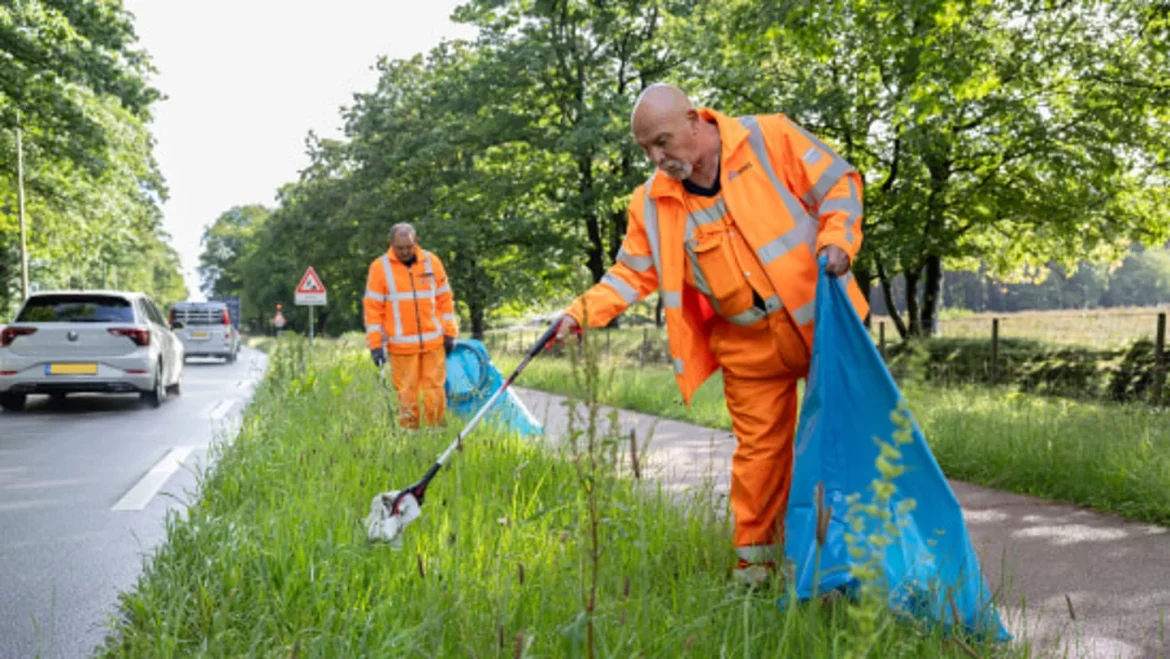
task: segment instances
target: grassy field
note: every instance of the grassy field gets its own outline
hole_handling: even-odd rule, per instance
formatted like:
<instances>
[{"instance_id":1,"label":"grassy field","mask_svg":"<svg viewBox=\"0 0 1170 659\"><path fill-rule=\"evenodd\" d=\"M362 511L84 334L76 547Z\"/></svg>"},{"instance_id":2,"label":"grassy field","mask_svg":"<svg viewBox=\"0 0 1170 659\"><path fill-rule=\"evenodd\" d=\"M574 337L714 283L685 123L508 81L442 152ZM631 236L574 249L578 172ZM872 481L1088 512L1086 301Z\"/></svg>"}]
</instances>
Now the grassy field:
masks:
<instances>
[{"instance_id":1,"label":"grassy field","mask_svg":"<svg viewBox=\"0 0 1170 659\"><path fill-rule=\"evenodd\" d=\"M1091 347L1116 347L1128 344L1140 339L1151 339L1155 338L1158 312L1166 313L1167 309L1133 307L1076 311L1066 310L971 314L946 318L940 320L940 334L946 337L991 339L992 319L998 317L1000 337L1029 339L1060 345L1077 345ZM887 337L895 334L894 327L888 318L874 318L886 321Z\"/></svg>"},{"instance_id":2,"label":"grassy field","mask_svg":"<svg viewBox=\"0 0 1170 659\"><path fill-rule=\"evenodd\" d=\"M1055 399L978 386L943 388L907 383L901 388L944 472L950 477L999 489L1050 498L1113 512L1138 520L1170 525L1170 412L1153 410L1141 404L1119 405ZM730 420L724 403L721 379L717 373L697 393L689 410L683 404L671 372L664 366L655 365L634 369L621 362L613 362L605 369L612 382L603 400L614 406L711 427L730 429ZM543 357L530 363L516 385L562 394L579 395L574 389L570 360ZM506 373L516 366L516 357L502 356L493 360Z\"/></svg>"},{"instance_id":3,"label":"grassy field","mask_svg":"<svg viewBox=\"0 0 1170 659\"><path fill-rule=\"evenodd\" d=\"M527 440L478 432L435 481L425 502L423 517L410 526L399 550L367 542L361 522L375 493L414 482L453 435L453 430L403 434L392 427L391 399L358 347L323 341L311 357L294 337L276 345L268 372L234 442L216 449L217 468L200 480L200 502L185 514L168 518L166 540L134 588L121 596L119 617L100 653L107 657L238 656L552 657L607 656L681 657L688 656L911 657L968 656L973 650L895 619L874 601L778 607L782 581L755 593L733 586L726 577L733 560L726 520L715 514L708 491L680 504L636 480L618 477L605 435L587 432L577 450L555 450ZM1025 650L974 646L979 655L1018 656ZM556 365L542 362L545 375Z\"/></svg>"}]
</instances>

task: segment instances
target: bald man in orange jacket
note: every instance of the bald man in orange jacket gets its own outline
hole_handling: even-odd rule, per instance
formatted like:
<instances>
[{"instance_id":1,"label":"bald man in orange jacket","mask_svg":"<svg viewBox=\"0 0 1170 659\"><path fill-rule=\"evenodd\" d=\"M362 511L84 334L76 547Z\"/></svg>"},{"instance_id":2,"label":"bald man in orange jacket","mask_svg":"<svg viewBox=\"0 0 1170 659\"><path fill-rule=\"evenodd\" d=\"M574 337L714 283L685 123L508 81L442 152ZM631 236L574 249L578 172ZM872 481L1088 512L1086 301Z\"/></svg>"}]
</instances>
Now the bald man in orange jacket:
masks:
<instances>
[{"instance_id":1,"label":"bald man in orange jacket","mask_svg":"<svg viewBox=\"0 0 1170 659\"><path fill-rule=\"evenodd\" d=\"M628 209L628 228L614 266L566 310L558 335L562 338L586 322L592 327L603 327L633 303L657 290L664 303L670 352L678 386L688 407L694 393L716 370L722 369L726 402L738 443L732 463L731 504L735 520L736 580L752 586L763 582L783 557L783 526L792 474L798 379L808 375L813 337L818 255L826 256L828 272L840 277L859 316L865 318L870 308L849 270L862 242L862 180L857 170L821 141L782 114L730 117L708 108L695 108L680 89L659 83L646 89L636 102L631 120L633 137L657 169L647 182L634 191Z\"/></svg>"}]
</instances>

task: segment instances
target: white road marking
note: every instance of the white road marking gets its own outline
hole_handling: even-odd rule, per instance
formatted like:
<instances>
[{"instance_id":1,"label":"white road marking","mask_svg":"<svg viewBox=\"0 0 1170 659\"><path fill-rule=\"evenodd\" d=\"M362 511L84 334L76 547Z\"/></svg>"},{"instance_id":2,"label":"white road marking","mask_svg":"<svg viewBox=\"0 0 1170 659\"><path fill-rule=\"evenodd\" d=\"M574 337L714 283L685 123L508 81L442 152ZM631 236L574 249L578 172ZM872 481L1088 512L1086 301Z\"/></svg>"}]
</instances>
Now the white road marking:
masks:
<instances>
[{"instance_id":1,"label":"white road marking","mask_svg":"<svg viewBox=\"0 0 1170 659\"><path fill-rule=\"evenodd\" d=\"M211 420L218 421L223 418L223 417L231 406L231 401L227 400L221 400L212 411L209 416Z\"/></svg>"},{"instance_id":2,"label":"white road marking","mask_svg":"<svg viewBox=\"0 0 1170 659\"><path fill-rule=\"evenodd\" d=\"M131 510L142 510L157 493L174 472L178 470L182 463L196 447L192 446L179 446L173 448L112 507L112 511Z\"/></svg>"}]
</instances>

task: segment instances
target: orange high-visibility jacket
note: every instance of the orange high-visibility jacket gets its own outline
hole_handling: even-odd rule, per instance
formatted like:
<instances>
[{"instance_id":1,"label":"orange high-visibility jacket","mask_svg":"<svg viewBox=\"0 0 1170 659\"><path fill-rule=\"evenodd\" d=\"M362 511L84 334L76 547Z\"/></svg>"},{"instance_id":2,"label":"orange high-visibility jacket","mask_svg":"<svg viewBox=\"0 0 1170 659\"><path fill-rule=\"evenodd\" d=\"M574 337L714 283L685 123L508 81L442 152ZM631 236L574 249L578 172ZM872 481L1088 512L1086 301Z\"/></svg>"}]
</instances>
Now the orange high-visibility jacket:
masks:
<instances>
[{"instance_id":1,"label":"orange high-visibility jacket","mask_svg":"<svg viewBox=\"0 0 1170 659\"><path fill-rule=\"evenodd\" d=\"M445 269L439 258L424 250L416 248L416 260L409 268L390 250L370 264L363 304L368 345L371 350L385 346L388 353L399 354L414 354L441 349L444 335L457 339L458 331L453 299Z\"/></svg>"},{"instance_id":2,"label":"orange high-visibility jacket","mask_svg":"<svg viewBox=\"0 0 1170 659\"><path fill-rule=\"evenodd\" d=\"M862 181L858 171L821 141L781 114L747 116L735 119L705 107L699 111L703 119L716 121L722 142L720 184L725 208L757 257L778 299L765 300L766 311L744 322L755 322L764 314L786 309L810 351L812 346L817 275L816 255L825 245L838 245L853 261L861 245ZM698 247L688 231L688 213L682 202L682 183L657 173L634 191L628 209L628 229L615 263L601 280L573 302L566 312L583 324L586 314L589 327L601 327L657 288L664 302L669 345L678 386L688 406L694 393L719 367L709 347L709 322L715 315L711 300L694 286L685 284L688 254ZM870 312L867 300L850 273L841 277L856 311L862 319ZM721 282L707 282L718 291Z\"/></svg>"}]
</instances>

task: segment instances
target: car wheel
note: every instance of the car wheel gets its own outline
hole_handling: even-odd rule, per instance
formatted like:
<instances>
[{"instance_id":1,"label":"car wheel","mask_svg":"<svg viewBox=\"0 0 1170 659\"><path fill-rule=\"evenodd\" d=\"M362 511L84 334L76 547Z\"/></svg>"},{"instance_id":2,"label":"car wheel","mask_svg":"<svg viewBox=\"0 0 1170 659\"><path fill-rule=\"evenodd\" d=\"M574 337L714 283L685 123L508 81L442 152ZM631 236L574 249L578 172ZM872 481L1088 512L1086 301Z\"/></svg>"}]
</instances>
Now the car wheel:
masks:
<instances>
[{"instance_id":1,"label":"car wheel","mask_svg":"<svg viewBox=\"0 0 1170 659\"><path fill-rule=\"evenodd\" d=\"M14 412L18 412L23 410L26 402L26 394L5 393L7 394L0 394L0 407L7 411Z\"/></svg>"},{"instance_id":2,"label":"car wheel","mask_svg":"<svg viewBox=\"0 0 1170 659\"><path fill-rule=\"evenodd\" d=\"M169 389L169 393L177 396L181 394L181 388L183 372L183 368L181 364L178 369L178 373L174 382Z\"/></svg>"},{"instance_id":3,"label":"car wheel","mask_svg":"<svg viewBox=\"0 0 1170 659\"><path fill-rule=\"evenodd\" d=\"M162 366L161 363L157 365L152 390L148 392L142 392L142 397L152 408L156 408L160 407L165 396L165 390L162 377Z\"/></svg>"}]
</instances>

